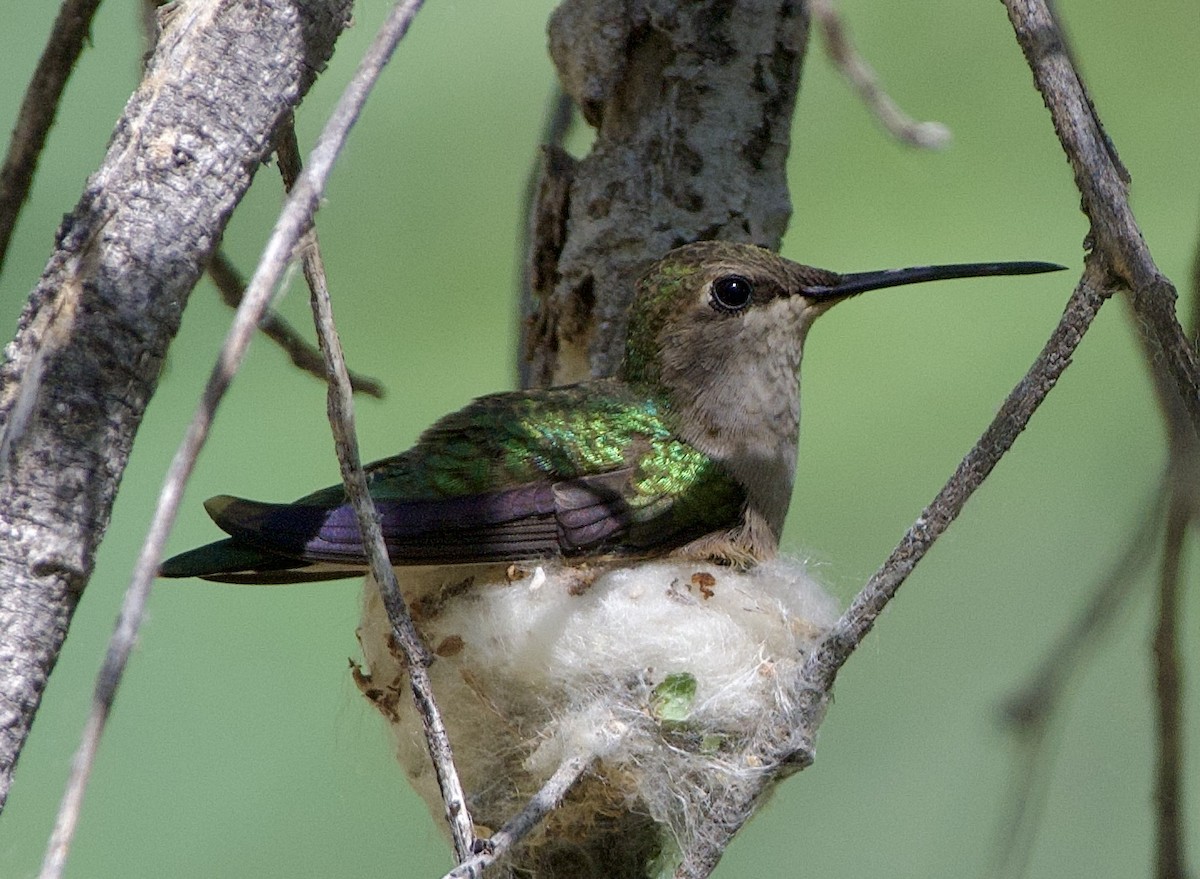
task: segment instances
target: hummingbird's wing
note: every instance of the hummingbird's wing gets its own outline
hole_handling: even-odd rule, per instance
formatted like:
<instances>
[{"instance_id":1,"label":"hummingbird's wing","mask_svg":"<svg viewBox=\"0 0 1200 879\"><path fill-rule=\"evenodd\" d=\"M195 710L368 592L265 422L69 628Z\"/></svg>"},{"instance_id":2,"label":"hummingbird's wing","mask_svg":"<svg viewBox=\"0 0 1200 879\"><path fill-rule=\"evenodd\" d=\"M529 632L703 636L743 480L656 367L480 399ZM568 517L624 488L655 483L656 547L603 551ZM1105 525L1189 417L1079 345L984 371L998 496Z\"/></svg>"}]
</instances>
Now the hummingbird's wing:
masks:
<instances>
[{"instance_id":1,"label":"hummingbird's wing","mask_svg":"<svg viewBox=\"0 0 1200 879\"><path fill-rule=\"evenodd\" d=\"M595 382L551 391L500 394L482 398L433 426L407 453L368 466L368 480L390 557L396 565L435 565L534 560L552 556L658 555L698 537L737 524L744 501L742 490L718 465L674 436L655 404L612 382ZM314 493L291 504L269 504L223 496L211 499L205 509L231 538L170 559L162 567L163 576L198 576L230 582L259 583L296 582L361 575L366 564L356 516L339 485Z\"/></svg>"}]
</instances>

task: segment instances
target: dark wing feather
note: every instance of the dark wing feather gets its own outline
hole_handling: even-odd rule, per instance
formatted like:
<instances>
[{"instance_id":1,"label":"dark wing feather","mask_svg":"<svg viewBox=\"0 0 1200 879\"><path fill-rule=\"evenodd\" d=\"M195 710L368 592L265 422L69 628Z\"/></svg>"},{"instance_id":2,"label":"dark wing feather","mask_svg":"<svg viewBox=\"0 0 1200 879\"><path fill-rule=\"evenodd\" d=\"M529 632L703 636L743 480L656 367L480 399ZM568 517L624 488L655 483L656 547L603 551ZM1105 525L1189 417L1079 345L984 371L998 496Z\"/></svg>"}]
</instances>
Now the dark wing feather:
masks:
<instances>
[{"instance_id":1,"label":"dark wing feather","mask_svg":"<svg viewBox=\"0 0 1200 879\"><path fill-rule=\"evenodd\" d=\"M721 467L673 435L659 400L635 389L604 381L537 392L517 392L484 397L438 422L411 450L368 466L368 477L391 560L399 566L525 561L552 556L642 556L663 553L700 536L736 525L745 499L741 488ZM340 486L330 486L290 504L260 503L222 496L205 504L214 521L233 538L167 560L162 569L163 576L194 576L239 583L293 582L354 576L366 568L356 517Z\"/></svg>"},{"instance_id":2,"label":"dark wing feather","mask_svg":"<svg viewBox=\"0 0 1200 879\"><path fill-rule=\"evenodd\" d=\"M539 484L474 496L415 501L380 500L376 503L389 556L395 564L445 564L500 561L532 558L562 552L557 538L552 485ZM267 504L230 497L217 497L205 504L214 521L237 541L268 552L301 560L366 563L355 511L350 505Z\"/></svg>"},{"instance_id":3,"label":"dark wing feather","mask_svg":"<svg viewBox=\"0 0 1200 879\"><path fill-rule=\"evenodd\" d=\"M644 537L631 546L625 543L638 516L627 500L632 470L628 469L553 483L540 483L476 496L417 501L376 501L385 543L393 564L433 565L527 560L556 555L571 556L594 551L610 551L616 554L644 551L650 544ZM355 511L348 503L333 507L301 504L269 504L220 495L207 501L206 508L214 520L237 544L274 557L299 561L366 565Z\"/></svg>"}]
</instances>

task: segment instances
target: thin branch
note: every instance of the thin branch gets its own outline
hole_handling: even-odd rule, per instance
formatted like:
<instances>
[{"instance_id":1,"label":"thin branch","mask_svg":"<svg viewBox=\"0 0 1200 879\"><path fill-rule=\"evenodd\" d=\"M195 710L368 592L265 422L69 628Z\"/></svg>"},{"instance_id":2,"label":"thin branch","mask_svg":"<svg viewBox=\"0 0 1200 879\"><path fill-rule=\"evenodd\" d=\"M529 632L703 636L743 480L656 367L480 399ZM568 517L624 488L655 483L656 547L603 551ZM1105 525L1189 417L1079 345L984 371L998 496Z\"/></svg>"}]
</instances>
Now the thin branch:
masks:
<instances>
[{"instance_id":1,"label":"thin branch","mask_svg":"<svg viewBox=\"0 0 1200 879\"><path fill-rule=\"evenodd\" d=\"M865 637L906 578L959 513L971 496L1015 441L1062 374L1107 295L1094 285L1096 273L1089 266L1068 302L1062 318L1034 363L1009 395L980 439L964 458L951 478L908 530L898 546L860 592L820 645L808 656L796 681L791 682L796 709L789 735L769 744L762 763L779 768L730 802L719 804L707 818L713 832L696 834L701 841L676 872L677 879L700 879L709 875L731 837L752 814L757 803L778 777L808 764L817 730L823 720L838 671Z\"/></svg>"},{"instance_id":2,"label":"thin branch","mask_svg":"<svg viewBox=\"0 0 1200 879\"><path fill-rule=\"evenodd\" d=\"M268 309L259 324L259 329L282 349L296 367L322 380L326 381L325 362L320 351L306 340L288 321L272 309ZM207 270L225 304L234 309L240 304L245 287L245 281L241 274L222 250L218 250L209 264ZM354 391L379 399L385 395L384 387L378 379L350 371L350 381Z\"/></svg>"},{"instance_id":3,"label":"thin branch","mask_svg":"<svg viewBox=\"0 0 1200 879\"><path fill-rule=\"evenodd\" d=\"M1067 305L1064 315L1032 367L1009 395L984 434L959 465L952 477L909 529L897 547L859 593L823 643L807 660L802 675L809 686L828 694L839 669L865 637L909 573L963 509L965 503L1006 453L1062 374L1108 293L1094 283L1099 279L1089 266Z\"/></svg>"},{"instance_id":4,"label":"thin branch","mask_svg":"<svg viewBox=\"0 0 1200 879\"><path fill-rule=\"evenodd\" d=\"M1002 832L997 842L991 875L1023 876L1032 841L1044 809L1054 751L1051 729L1068 692L1067 686L1090 651L1106 633L1140 582L1150 563L1171 486L1170 478L1164 478L1147 507L1136 515L1140 525L1132 530L1121 554L1097 584L1087 604L1048 650L1030 680L1006 700L1002 710L1004 719L1016 733L1018 749L1003 812Z\"/></svg>"},{"instance_id":5,"label":"thin branch","mask_svg":"<svg viewBox=\"0 0 1200 879\"><path fill-rule=\"evenodd\" d=\"M40 155L53 122L66 84L87 40L92 20L101 0L64 0L54 24L48 41L25 93L5 159L0 171L0 272L2 272L8 246L22 208L27 198Z\"/></svg>"},{"instance_id":6,"label":"thin branch","mask_svg":"<svg viewBox=\"0 0 1200 879\"><path fill-rule=\"evenodd\" d=\"M1152 559L1156 535L1161 527L1169 486L1165 478L1147 509L1138 511L1139 526L1132 530L1121 555L1101 579L1087 604L1045 654L1037 670L1026 684L1006 700L1003 710L1006 720L1024 737L1034 735L1037 729L1046 725L1060 703L1067 685L1085 657L1087 651L1111 626Z\"/></svg>"},{"instance_id":7,"label":"thin branch","mask_svg":"<svg viewBox=\"0 0 1200 879\"><path fill-rule=\"evenodd\" d=\"M1012 759L1016 767L1009 775L1001 813L1004 817L999 822L991 863L984 875L993 879L1018 879L1025 876L1034 849L1033 845L1048 798L1057 741L1052 721L1059 715L1047 714L1045 723L1026 730Z\"/></svg>"},{"instance_id":8,"label":"thin branch","mask_svg":"<svg viewBox=\"0 0 1200 879\"><path fill-rule=\"evenodd\" d=\"M823 36L824 47L831 63L838 69L856 91L867 107L889 134L904 143L924 149L939 150L948 146L952 138L950 130L944 124L934 121L920 122L907 115L884 90L875 72L853 45L846 27L832 0L808 0L808 7Z\"/></svg>"},{"instance_id":9,"label":"thin branch","mask_svg":"<svg viewBox=\"0 0 1200 879\"><path fill-rule=\"evenodd\" d=\"M474 852L475 836L463 786L455 765L445 725L435 700L427 668L433 659L414 624L401 593L382 534L380 518L368 488L357 441L351 387L343 349L336 328L323 262L315 229L310 229L302 240L300 252L305 276L311 292L310 300L324 358L325 372L329 377L327 407L335 448L348 498L354 507L373 577L378 586L392 626L392 634L404 657L415 704L422 720L428 750L435 769L458 862L466 859ZM302 173L294 129L289 123L281 129L277 142L278 167L289 191Z\"/></svg>"},{"instance_id":10,"label":"thin branch","mask_svg":"<svg viewBox=\"0 0 1200 879\"><path fill-rule=\"evenodd\" d=\"M1128 199L1129 176L1105 132L1086 89L1072 63L1066 39L1046 0L1004 0L1011 22L1071 165L1091 227L1089 239L1116 282L1126 287L1145 362L1149 365L1170 442L1170 499L1161 587L1159 629L1155 644L1157 657L1160 753L1157 803L1159 824L1158 875L1179 876L1185 871L1179 823L1177 736L1182 719L1178 714L1174 649L1175 569L1187 522L1195 505L1191 498L1196 480L1200 434L1200 364L1196 351L1176 318L1176 289L1157 269L1135 220Z\"/></svg>"},{"instance_id":11,"label":"thin branch","mask_svg":"<svg viewBox=\"0 0 1200 879\"><path fill-rule=\"evenodd\" d=\"M442 879L480 879L488 867L495 863L526 836L560 803L563 798L588 770L595 760L595 756L575 756L564 761L544 785L530 800L522 810L487 840L481 840L480 845L484 850L461 863L447 874Z\"/></svg>"},{"instance_id":12,"label":"thin branch","mask_svg":"<svg viewBox=\"0 0 1200 879\"><path fill-rule=\"evenodd\" d=\"M1164 540L1164 551L1160 575L1157 623L1153 643L1158 753L1155 792L1157 825L1156 876L1160 879L1185 879L1189 874L1186 864L1183 798L1183 754L1182 669L1179 652L1180 583L1184 541L1192 516L1188 499L1177 497L1168 512Z\"/></svg>"},{"instance_id":13,"label":"thin branch","mask_svg":"<svg viewBox=\"0 0 1200 879\"><path fill-rule=\"evenodd\" d=\"M1004 0L1014 30L1074 173L1075 182L1091 226L1089 240L1114 282L1128 288L1145 361L1153 370L1161 407L1169 420L1176 411L1195 435L1200 436L1200 361L1175 316L1176 290L1158 270L1141 234L1128 199L1129 176L1106 133L1079 73L1072 64L1065 36L1045 0Z\"/></svg>"},{"instance_id":14,"label":"thin branch","mask_svg":"<svg viewBox=\"0 0 1200 879\"><path fill-rule=\"evenodd\" d=\"M96 683L92 705L43 862L40 879L58 879L62 875L98 745L145 612L146 603L168 535L176 517L185 484L208 435L215 410L241 364L274 289L290 261L295 246L311 222L334 163L376 80L422 4L419 0L402 0L393 8L329 118L305 169L282 211L237 313L190 425L172 461L154 515L125 596L118 621Z\"/></svg>"}]
</instances>

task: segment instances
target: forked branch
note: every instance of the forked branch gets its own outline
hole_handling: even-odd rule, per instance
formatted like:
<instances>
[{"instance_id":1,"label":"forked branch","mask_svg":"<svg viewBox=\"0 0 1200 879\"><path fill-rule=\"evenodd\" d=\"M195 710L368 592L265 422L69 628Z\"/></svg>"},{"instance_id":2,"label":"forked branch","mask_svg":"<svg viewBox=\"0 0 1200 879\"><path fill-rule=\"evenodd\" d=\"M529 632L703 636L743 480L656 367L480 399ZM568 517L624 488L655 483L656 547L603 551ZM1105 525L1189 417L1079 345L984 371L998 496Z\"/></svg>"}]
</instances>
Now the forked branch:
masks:
<instances>
[{"instance_id":1,"label":"forked branch","mask_svg":"<svg viewBox=\"0 0 1200 879\"><path fill-rule=\"evenodd\" d=\"M1008 449L1062 373L1100 306L1113 293L1128 289L1138 317L1148 361L1156 364L1165 412L1173 407L1195 431L1200 422L1196 356L1174 316L1174 289L1154 265L1129 207L1125 173L1070 58L1064 37L1044 3L1033 0L1006 0L1016 32L1073 168L1093 232L1094 249L1060 323L1028 374L1009 396L994 421L938 495L912 525L893 553L858 595L822 646L808 659L796 687L801 707L791 741L782 741L774 759L787 768L790 743L809 743L823 718L837 672L861 642L910 572L963 508L966 501ZM710 820L716 831L705 851L692 851L676 875L696 879L709 874L728 840L752 812L758 794L715 806Z\"/></svg>"},{"instance_id":2,"label":"forked branch","mask_svg":"<svg viewBox=\"0 0 1200 879\"><path fill-rule=\"evenodd\" d=\"M392 627L392 634L405 659L410 684L440 788L457 860L461 862L473 853L475 845L474 829L442 716L436 703L427 669L433 659L414 624L401 592L383 538L379 514L370 495L358 447L353 406L353 389L333 314L332 305L315 227L307 232L300 243L300 253L328 379L327 407L336 453L348 498L355 510L373 578L378 587ZM302 169L294 130L290 124L279 134L278 147L280 170L289 191L294 187Z\"/></svg>"},{"instance_id":3,"label":"forked branch","mask_svg":"<svg viewBox=\"0 0 1200 879\"><path fill-rule=\"evenodd\" d=\"M41 879L58 879L62 873L98 744L137 635L166 540L178 512L183 487L206 440L217 407L241 363L272 294L304 233L308 230L336 158L379 75L421 5L420 0L401 0L386 20L331 115L276 224L261 261L247 289L196 412L171 466L123 603L121 613L98 679L91 713L75 759L42 870Z\"/></svg>"}]
</instances>

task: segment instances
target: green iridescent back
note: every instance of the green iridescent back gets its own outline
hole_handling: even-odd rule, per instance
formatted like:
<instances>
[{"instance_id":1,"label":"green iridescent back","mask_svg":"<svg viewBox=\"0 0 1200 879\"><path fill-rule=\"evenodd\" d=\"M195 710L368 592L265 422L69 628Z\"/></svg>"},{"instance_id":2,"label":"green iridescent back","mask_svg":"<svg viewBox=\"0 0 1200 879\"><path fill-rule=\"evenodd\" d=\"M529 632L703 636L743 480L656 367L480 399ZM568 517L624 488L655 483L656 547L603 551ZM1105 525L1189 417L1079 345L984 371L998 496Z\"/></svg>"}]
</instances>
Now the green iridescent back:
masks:
<instances>
[{"instance_id":1,"label":"green iridescent back","mask_svg":"<svg viewBox=\"0 0 1200 879\"><path fill-rule=\"evenodd\" d=\"M671 521L692 523L701 531L735 526L740 519L744 497L741 488L718 464L674 435L664 401L649 390L607 379L558 388L487 395L433 424L410 450L367 466L371 495L378 500L432 500L484 494L537 482L556 482L632 468L631 492L625 499L634 513L634 527L667 512ZM298 503L337 505L344 500L342 487L334 486L302 498Z\"/></svg>"}]
</instances>

